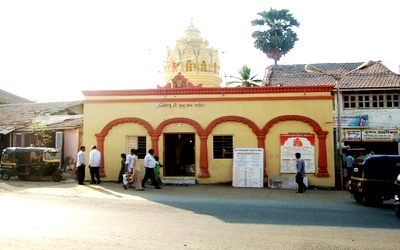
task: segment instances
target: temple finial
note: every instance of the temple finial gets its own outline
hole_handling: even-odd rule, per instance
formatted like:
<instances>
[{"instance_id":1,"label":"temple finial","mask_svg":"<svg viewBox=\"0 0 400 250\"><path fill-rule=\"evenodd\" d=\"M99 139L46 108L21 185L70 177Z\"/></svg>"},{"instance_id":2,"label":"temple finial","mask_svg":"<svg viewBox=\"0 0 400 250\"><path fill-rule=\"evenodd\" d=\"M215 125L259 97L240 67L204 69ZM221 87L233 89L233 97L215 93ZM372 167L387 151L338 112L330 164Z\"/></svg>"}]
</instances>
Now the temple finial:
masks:
<instances>
[{"instance_id":1,"label":"temple finial","mask_svg":"<svg viewBox=\"0 0 400 250\"><path fill-rule=\"evenodd\" d=\"M191 27L193 27L193 17L191 17Z\"/></svg>"}]
</instances>

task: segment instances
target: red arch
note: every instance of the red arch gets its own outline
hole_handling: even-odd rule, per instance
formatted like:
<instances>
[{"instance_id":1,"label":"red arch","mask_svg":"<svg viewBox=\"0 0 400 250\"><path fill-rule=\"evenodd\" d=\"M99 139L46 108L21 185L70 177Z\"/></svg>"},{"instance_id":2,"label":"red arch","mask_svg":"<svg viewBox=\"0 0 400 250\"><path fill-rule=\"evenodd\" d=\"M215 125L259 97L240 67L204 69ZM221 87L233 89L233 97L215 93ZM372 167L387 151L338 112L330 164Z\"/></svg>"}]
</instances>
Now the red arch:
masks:
<instances>
[{"instance_id":1,"label":"red arch","mask_svg":"<svg viewBox=\"0 0 400 250\"><path fill-rule=\"evenodd\" d=\"M221 123L228 122L239 122L245 124L251 128L254 134L258 135L262 132L254 122L246 118L238 116L222 116L224 117L220 117L214 120L208 125L206 129L207 135L209 135L216 126Z\"/></svg>"},{"instance_id":2,"label":"red arch","mask_svg":"<svg viewBox=\"0 0 400 250\"><path fill-rule=\"evenodd\" d=\"M204 131L200 124L196 121L192 119L182 117L178 117L176 118L171 118L164 121L158 125L154 132L154 134L159 136L162 134L164 127L166 127L168 125L178 123L183 123L188 124L194 127L196 131L199 135L204 133Z\"/></svg>"},{"instance_id":3,"label":"red arch","mask_svg":"<svg viewBox=\"0 0 400 250\"><path fill-rule=\"evenodd\" d=\"M286 121L300 121L309 124L313 129L313 130L317 135L319 141L318 158L318 171L316 175L318 177L329 177L330 175L327 168L327 157L326 138L328 133L327 131L323 131L319 124L314 120L308 117L297 115L283 115L285 116L280 116L270 120L263 128L262 130L266 135L272 126L278 123Z\"/></svg>"},{"instance_id":4,"label":"red arch","mask_svg":"<svg viewBox=\"0 0 400 250\"><path fill-rule=\"evenodd\" d=\"M264 149L264 155L265 153L265 142L264 144L265 138L265 133L263 133L260 129L254 122L247 118L239 116L224 116L218 118L214 120L207 126L206 130L207 136L212 133L212 130L219 124L226 122L239 122L247 125L253 132L257 137L258 144L258 148L260 148ZM268 177L266 169L266 160L264 156L264 177L266 178Z\"/></svg>"},{"instance_id":5,"label":"red arch","mask_svg":"<svg viewBox=\"0 0 400 250\"><path fill-rule=\"evenodd\" d=\"M107 124L103 128L101 132L96 134L95 133L97 143L97 147L100 152L104 152L104 142L105 138L109 132L114 126L125 123L137 123L142 125L145 127L149 134L151 134L154 130L150 123L142 119L134 117L127 117L123 118L119 118L112 121ZM101 158L100 175L105 178L104 163L104 153L101 154Z\"/></svg>"}]
</instances>

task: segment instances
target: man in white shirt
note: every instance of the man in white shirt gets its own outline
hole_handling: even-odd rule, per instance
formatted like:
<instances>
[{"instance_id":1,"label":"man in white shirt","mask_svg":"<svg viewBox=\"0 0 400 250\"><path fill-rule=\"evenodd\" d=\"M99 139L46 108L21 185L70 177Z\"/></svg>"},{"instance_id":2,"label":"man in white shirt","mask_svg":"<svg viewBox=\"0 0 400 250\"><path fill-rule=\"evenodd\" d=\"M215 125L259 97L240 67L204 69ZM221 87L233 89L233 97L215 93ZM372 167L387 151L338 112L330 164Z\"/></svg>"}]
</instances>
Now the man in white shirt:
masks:
<instances>
[{"instance_id":1,"label":"man in white shirt","mask_svg":"<svg viewBox=\"0 0 400 250\"><path fill-rule=\"evenodd\" d=\"M133 172L131 164L133 154L134 150L135 149L131 149L130 152L131 153L127 155L125 163L126 167L126 171L129 173L132 173Z\"/></svg>"},{"instance_id":2,"label":"man in white shirt","mask_svg":"<svg viewBox=\"0 0 400 250\"><path fill-rule=\"evenodd\" d=\"M150 148L144 159L145 174L143 179L142 182L142 187L145 188L145 183L146 183L149 178L156 189L161 189L161 188L155 177L154 169L156 165L156 161L154 157L153 158L154 150Z\"/></svg>"},{"instance_id":3,"label":"man in white shirt","mask_svg":"<svg viewBox=\"0 0 400 250\"><path fill-rule=\"evenodd\" d=\"M95 145L92 145L89 160L89 164L91 179L91 184L100 184L100 174L99 172L101 160L101 154L100 152Z\"/></svg>"},{"instance_id":4,"label":"man in white shirt","mask_svg":"<svg viewBox=\"0 0 400 250\"><path fill-rule=\"evenodd\" d=\"M81 146L80 149L80 150L77 154L77 160L76 164L77 170L76 169L78 184L81 185L85 185L84 181L85 177L85 168L86 164L85 155L85 146Z\"/></svg>"}]
</instances>

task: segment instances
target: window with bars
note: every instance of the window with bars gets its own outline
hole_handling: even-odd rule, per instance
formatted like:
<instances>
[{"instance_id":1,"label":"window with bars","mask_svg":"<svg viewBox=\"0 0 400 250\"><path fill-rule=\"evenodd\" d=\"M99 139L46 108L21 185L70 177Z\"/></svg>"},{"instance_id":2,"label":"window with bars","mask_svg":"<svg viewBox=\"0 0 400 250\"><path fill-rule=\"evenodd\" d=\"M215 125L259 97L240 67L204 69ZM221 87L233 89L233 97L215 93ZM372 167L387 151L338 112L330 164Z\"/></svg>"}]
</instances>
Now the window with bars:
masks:
<instances>
[{"instance_id":1,"label":"window with bars","mask_svg":"<svg viewBox=\"0 0 400 250\"><path fill-rule=\"evenodd\" d=\"M218 136L213 136L213 158L216 159L232 159L233 157L233 136L229 135L222 135Z\"/></svg>"},{"instance_id":2,"label":"window with bars","mask_svg":"<svg viewBox=\"0 0 400 250\"><path fill-rule=\"evenodd\" d=\"M126 153L129 154L131 149L138 149L138 157L139 159L143 159L145 156L147 152L146 141L146 136L127 136L126 141Z\"/></svg>"},{"instance_id":3,"label":"window with bars","mask_svg":"<svg viewBox=\"0 0 400 250\"><path fill-rule=\"evenodd\" d=\"M343 93L343 105L344 109L359 109L382 108L400 108L400 96L399 91L386 91L381 93L363 92L351 92Z\"/></svg>"}]
</instances>

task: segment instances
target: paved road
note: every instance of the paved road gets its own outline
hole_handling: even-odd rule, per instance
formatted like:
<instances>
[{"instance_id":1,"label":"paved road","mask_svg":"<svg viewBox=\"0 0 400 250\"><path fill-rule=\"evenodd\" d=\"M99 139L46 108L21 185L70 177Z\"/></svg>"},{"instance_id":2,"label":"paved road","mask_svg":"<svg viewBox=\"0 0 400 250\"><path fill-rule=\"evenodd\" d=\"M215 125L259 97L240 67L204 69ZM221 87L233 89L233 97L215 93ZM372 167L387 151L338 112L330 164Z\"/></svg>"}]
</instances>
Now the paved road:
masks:
<instances>
[{"instance_id":1,"label":"paved road","mask_svg":"<svg viewBox=\"0 0 400 250\"><path fill-rule=\"evenodd\" d=\"M387 202L381 207L365 207L355 203L346 191L308 190L305 194L297 194L294 190L238 188L225 185L164 186L160 191L150 186L143 192L123 189L121 185L113 183L80 186L73 182L64 181L59 183L47 182L1 181L0 186L0 197L2 212L0 226L0 244L3 249L99 249L247 249L398 249L400 242L400 221L395 216L391 202Z\"/></svg>"}]
</instances>

